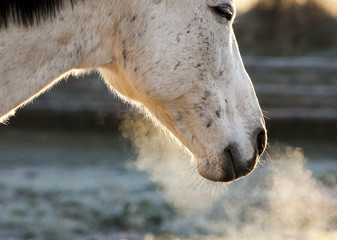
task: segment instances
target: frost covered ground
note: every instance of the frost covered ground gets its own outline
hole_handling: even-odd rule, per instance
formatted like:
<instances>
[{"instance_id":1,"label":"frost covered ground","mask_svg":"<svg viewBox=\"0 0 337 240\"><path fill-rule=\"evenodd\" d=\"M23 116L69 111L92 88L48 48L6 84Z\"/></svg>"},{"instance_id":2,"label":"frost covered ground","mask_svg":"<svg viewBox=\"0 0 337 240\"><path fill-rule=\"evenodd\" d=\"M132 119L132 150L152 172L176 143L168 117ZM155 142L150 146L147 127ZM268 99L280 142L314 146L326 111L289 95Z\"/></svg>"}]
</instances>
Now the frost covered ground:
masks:
<instances>
[{"instance_id":1,"label":"frost covered ground","mask_svg":"<svg viewBox=\"0 0 337 240\"><path fill-rule=\"evenodd\" d=\"M123 138L115 133L103 132L16 129L6 128L0 130L0 240L59 240L170 239L206 239L210 240L235 239L270 239L274 240L301 239L337 239L337 144L309 141L305 143L304 154L302 150L274 143L269 151L271 159L265 161L248 177L228 185L214 185L201 180L196 174L187 156L163 137L145 129L134 122L131 128L128 123L124 126L123 135L132 139L135 145L133 152Z\"/></svg>"}]
</instances>

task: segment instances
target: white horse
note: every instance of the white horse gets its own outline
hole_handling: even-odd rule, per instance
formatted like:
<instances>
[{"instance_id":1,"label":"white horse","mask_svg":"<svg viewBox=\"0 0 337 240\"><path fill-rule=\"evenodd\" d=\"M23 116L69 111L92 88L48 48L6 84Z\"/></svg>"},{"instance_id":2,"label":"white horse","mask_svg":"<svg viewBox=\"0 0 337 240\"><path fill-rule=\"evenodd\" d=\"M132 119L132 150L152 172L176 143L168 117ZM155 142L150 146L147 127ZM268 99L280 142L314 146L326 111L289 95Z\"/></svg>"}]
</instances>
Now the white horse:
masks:
<instances>
[{"instance_id":1,"label":"white horse","mask_svg":"<svg viewBox=\"0 0 337 240\"><path fill-rule=\"evenodd\" d=\"M114 91L125 100L145 109L153 119L164 127L192 153L197 162L197 169L201 176L213 181L230 181L246 175L253 170L266 145L266 133L264 120L251 81L244 68L232 27L235 16L235 0L99 0L95 1L83 0L54 0L34 1L31 5L23 0L8 0L0 2L0 115L2 122L17 109L33 99L60 80L63 76L75 70L97 69Z\"/></svg>"}]
</instances>

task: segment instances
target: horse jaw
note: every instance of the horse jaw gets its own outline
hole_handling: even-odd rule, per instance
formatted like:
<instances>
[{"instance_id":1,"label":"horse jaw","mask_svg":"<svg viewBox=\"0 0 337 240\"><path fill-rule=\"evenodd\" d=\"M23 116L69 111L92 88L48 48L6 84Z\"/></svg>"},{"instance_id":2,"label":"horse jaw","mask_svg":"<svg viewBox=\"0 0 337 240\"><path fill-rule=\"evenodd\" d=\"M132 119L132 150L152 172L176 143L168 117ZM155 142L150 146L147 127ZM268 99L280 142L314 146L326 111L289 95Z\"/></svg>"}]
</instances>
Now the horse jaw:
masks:
<instances>
[{"instance_id":1,"label":"horse jaw","mask_svg":"<svg viewBox=\"0 0 337 240\"><path fill-rule=\"evenodd\" d=\"M166 130L172 137L192 155L195 160L199 174L209 180L219 182L228 182L246 175L250 173L255 167L258 160L258 156L255 149L251 143L251 138L246 132L241 130L242 122L238 119L239 123L235 124L235 118L245 110L233 112L236 108L233 106L226 110L219 110L219 106L226 108L223 104L231 105L234 100L223 101L219 101L221 93L217 88L213 89L213 94L207 93L209 96L208 108L201 105L196 105L194 99L200 100L200 96L205 101L204 91L195 89L175 99L167 101L157 100L145 93L141 86L134 86L134 83L127 73L122 65L114 62L100 68L100 72L115 93L116 93L125 101L141 108L151 119L156 125L161 127ZM262 115L251 122L253 129L263 127ZM225 151L227 147L235 142L237 151L234 156ZM256 99L255 93L251 90L251 98ZM253 104L247 108L258 110ZM212 124L208 121L212 119Z\"/></svg>"}]
</instances>

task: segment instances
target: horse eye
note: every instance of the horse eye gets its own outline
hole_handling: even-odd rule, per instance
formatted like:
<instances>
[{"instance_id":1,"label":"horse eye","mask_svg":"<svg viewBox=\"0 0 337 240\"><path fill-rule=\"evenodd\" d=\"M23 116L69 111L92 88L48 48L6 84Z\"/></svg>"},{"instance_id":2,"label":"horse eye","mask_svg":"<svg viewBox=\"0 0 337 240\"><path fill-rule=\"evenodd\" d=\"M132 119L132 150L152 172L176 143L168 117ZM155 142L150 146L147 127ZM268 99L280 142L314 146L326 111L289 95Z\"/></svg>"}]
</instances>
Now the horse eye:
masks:
<instances>
[{"instance_id":1,"label":"horse eye","mask_svg":"<svg viewBox=\"0 0 337 240\"><path fill-rule=\"evenodd\" d=\"M227 21L231 21L234 15L232 7L229 5L219 5L217 6L212 6L210 7L215 14L221 17L226 19Z\"/></svg>"}]
</instances>

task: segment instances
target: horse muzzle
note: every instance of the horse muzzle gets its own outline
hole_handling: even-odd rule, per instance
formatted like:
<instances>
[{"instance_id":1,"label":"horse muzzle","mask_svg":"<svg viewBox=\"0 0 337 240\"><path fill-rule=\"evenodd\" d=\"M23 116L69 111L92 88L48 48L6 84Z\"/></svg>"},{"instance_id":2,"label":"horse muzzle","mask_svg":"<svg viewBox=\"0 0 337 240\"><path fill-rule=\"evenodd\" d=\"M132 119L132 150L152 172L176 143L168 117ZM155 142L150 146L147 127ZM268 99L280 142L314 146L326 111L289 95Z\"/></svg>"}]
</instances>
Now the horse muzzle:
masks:
<instances>
[{"instance_id":1,"label":"horse muzzle","mask_svg":"<svg viewBox=\"0 0 337 240\"><path fill-rule=\"evenodd\" d=\"M264 129L259 129L255 135L252 141L254 148L254 153L251 159L243 159L236 143L229 144L217 159L203 159L202 164L198 164L197 168L200 175L205 178L212 181L219 182L230 182L237 179L245 176L252 172L255 169L256 165L264 151L266 146L266 133Z\"/></svg>"}]
</instances>

